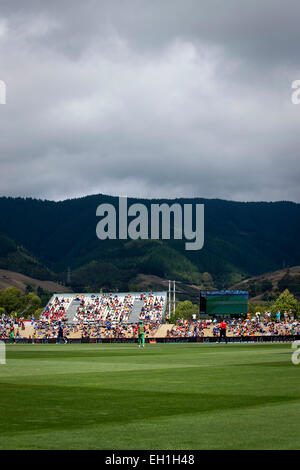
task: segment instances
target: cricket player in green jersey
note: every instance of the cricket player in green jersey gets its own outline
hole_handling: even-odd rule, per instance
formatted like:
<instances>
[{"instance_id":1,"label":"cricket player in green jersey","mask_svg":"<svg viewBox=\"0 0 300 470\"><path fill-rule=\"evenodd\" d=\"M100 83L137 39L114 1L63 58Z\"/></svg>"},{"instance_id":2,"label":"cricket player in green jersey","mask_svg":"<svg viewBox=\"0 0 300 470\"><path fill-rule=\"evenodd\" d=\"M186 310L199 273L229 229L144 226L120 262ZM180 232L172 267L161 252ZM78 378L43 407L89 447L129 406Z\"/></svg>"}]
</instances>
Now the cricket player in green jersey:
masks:
<instances>
[{"instance_id":1,"label":"cricket player in green jersey","mask_svg":"<svg viewBox=\"0 0 300 470\"><path fill-rule=\"evenodd\" d=\"M138 345L139 349L142 343L142 345L143 349L145 345L145 326L144 326L142 321L141 320L134 331L135 334L138 330Z\"/></svg>"},{"instance_id":2,"label":"cricket player in green jersey","mask_svg":"<svg viewBox=\"0 0 300 470\"><path fill-rule=\"evenodd\" d=\"M9 334L10 338L10 343L14 343L15 339L15 336L14 327L11 327L10 330L10 336Z\"/></svg>"}]
</instances>

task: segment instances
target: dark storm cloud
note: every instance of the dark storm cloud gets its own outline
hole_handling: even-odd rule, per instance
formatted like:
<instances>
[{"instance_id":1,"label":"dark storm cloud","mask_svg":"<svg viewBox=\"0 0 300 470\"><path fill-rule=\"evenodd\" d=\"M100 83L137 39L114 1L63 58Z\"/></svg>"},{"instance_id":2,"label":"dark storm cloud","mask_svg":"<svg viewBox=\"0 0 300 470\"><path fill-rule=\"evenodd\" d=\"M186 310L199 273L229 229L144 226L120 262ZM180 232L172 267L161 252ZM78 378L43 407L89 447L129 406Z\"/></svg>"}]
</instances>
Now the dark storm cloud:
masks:
<instances>
[{"instance_id":1,"label":"dark storm cloud","mask_svg":"<svg viewBox=\"0 0 300 470\"><path fill-rule=\"evenodd\" d=\"M126 195L178 197L184 195L246 200L268 200L289 199L299 201L299 141L300 107L291 103L291 81L300 78L300 69L298 57L300 4L295 1L281 2L273 1L178 1L89 1L83 2L59 1L43 2L30 0L22 2L0 2L0 78L7 84L7 105L0 105L0 166L0 192L4 195L30 195L55 199L100 192Z\"/></svg>"}]
</instances>

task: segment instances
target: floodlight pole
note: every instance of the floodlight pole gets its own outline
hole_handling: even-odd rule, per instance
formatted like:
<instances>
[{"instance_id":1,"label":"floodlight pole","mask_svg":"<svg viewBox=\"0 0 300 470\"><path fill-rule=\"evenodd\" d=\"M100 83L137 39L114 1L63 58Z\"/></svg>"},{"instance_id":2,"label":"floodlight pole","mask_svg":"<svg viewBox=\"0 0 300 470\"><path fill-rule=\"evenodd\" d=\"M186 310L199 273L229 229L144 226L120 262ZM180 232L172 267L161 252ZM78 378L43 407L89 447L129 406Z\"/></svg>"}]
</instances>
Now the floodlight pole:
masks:
<instances>
[{"instance_id":1,"label":"floodlight pole","mask_svg":"<svg viewBox=\"0 0 300 470\"><path fill-rule=\"evenodd\" d=\"M174 279L173 284L173 312L175 316L176 302L175 294L176 290L175 284L176 286L176 282Z\"/></svg>"},{"instance_id":2,"label":"floodlight pole","mask_svg":"<svg viewBox=\"0 0 300 470\"><path fill-rule=\"evenodd\" d=\"M171 280L167 281L169 282L169 303L168 308L169 312L168 316L169 320L171 316Z\"/></svg>"}]
</instances>

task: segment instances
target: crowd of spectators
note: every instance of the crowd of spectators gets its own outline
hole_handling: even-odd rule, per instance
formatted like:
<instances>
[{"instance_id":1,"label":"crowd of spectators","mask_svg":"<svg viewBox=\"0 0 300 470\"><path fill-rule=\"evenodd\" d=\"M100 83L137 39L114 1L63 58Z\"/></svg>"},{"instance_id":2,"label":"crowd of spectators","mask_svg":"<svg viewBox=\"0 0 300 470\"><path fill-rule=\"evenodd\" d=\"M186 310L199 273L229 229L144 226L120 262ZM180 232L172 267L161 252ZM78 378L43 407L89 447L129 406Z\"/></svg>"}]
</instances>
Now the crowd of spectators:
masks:
<instances>
[{"instance_id":1,"label":"crowd of spectators","mask_svg":"<svg viewBox=\"0 0 300 470\"><path fill-rule=\"evenodd\" d=\"M102 328L96 325L94 326L85 327L81 330L82 338L99 339L111 339L130 338L134 338L134 331L138 324L125 324L121 323L115 327L110 327ZM161 323L146 322L145 325L145 337L153 337Z\"/></svg>"},{"instance_id":2,"label":"crowd of spectators","mask_svg":"<svg viewBox=\"0 0 300 470\"><path fill-rule=\"evenodd\" d=\"M16 319L6 315L7 314L2 314L0 317L0 340L9 339L14 342L17 340L21 340L23 338L22 336L22 332L25 328L24 323L24 319L25 318L21 317L18 319Z\"/></svg>"},{"instance_id":3,"label":"crowd of spectators","mask_svg":"<svg viewBox=\"0 0 300 470\"><path fill-rule=\"evenodd\" d=\"M2 314L0 318L0 339L5 339L8 337L8 333L11 328L14 324L14 320L10 317L4 314Z\"/></svg>"},{"instance_id":4,"label":"crowd of spectators","mask_svg":"<svg viewBox=\"0 0 300 470\"><path fill-rule=\"evenodd\" d=\"M165 298L162 296L158 297L154 295L150 294L149 295L141 294L139 299L144 301L144 305L141 310L140 320L161 323L163 318L163 313L165 302Z\"/></svg>"},{"instance_id":5,"label":"crowd of spectators","mask_svg":"<svg viewBox=\"0 0 300 470\"><path fill-rule=\"evenodd\" d=\"M73 299L71 298L66 298L62 297L62 298L55 297L53 301L48 303L41 316L40 319L41 322L50 324L55 322L62 321L66 321L66 312L71 303Z\"/></svg>"},{"instance_id":6,"label":"crowd of spectators","mask_svg":"<svg viewBox=\"0 0 300 470\"><path fill-rule=\"evenodd\" d=\"M277 336L300 335L300 320L297 320L294 315L283 315L283 318L280 317L276 320L271 320L271 316L268 312L263 316L255 316L251 318L243 319L244 318L234 319L229 319L225 320L227 327L227 336L237 337L250 336ZM220 321L216 319L202 320L185 320L179 319L176 323L167 333L167 337L188 337L219 336L220 330Z\"/></svg>"},{"instance_id":7,"label":"crowd of spectators","mask_svg":"<svg viewBox=\"0 0 300 470\"><path fill-rule=\"evenodd\" d=\"M66 341L70 339L85 339L89 340L106 339L132 338L138 321L142 320L145 326L145 336L150 338L154 336L163 322L166 298L162 295L156 295L152 293L144 294L114 294L86 295L63 297L55 297L46 307L38 320L31 318L32 334L32 341L51 340L58 338L59 329L63 330L63 337ZM227 337L270 336L277 336L300 335L300 319L291 313L279 313L272 317L270 311L263 314L258 313L252 317L242 318L232 318L226 319ZM171 338L183 338L219 336L220 332L220 319L190 320L178 319L175 325L171 325L165 336ZM0 339L9 339L13 341L22 340L24 325L24 318L15 319L2 313L0 317ZM139 317L134 324L129 322L135 300L143 301ZM74 318L67 322L67 310L75 299Z\"/></svg>"},{"instance_id":8,"label":"crowd of spectators","mask_svg":"<svg viewBox=\"0 0 300 470\"><path fill-rule=\"evenodd\" d=\"M32 337L30 337L33 341L41 339L52 339L57 338L59 328L60 324L66 324L67 317L66 316L66 312L71 303L73 299L72 298L58 297L57 296L50 302L49 302L38 320L36 321L33 316L31 319L31 324L34 328L33 332Z\"/></svg>"},{"instance_id":9,"label":"crowd of spectators","mask_svg":"<svg viewBox=\"0 0 300 470\"><path fill-rule=\"evenodd\" d=\"M128 321L132 308L134 302L134 298L130 293L123 296L115 295L111 294L107 295L103 295L99 296L95 296L78 298L79 303L74 320L76 322L83 326L93 322L97 323L100 326L104 326L108 323L115 325Z\"/></svg>"},{"instance_id":10,"label":"crowd of spectators","mask_svg":"<svg viewBox=\"0 0 300 470\"><path fill-rule=\"evenodd\" d=\"M60 324L63 324L63 333L66 340L69 338L93 338L97 339L104 338L131 338L136 325L128 322L136 299L143 302L138 320L143 320L146 328L146 337L153 336L163 321L163 317L166 299L163 295L158 296L152 293L135 295L129 293L124 294L79 295L72 298L60 298L56 297L53 302L49 303L38 321L34 322L34 339L38 340L41 339L46 340L56 338L58 334ZM74 318L67 324L66 311L73 299L78 304L74 313Z\"/></svg>"},{"instance_id":11,"label":"crowd of spectators","mask_svg":"<svg viewBox=\"0 0 300 470\"><path fill-rule=\"evenodd\" d=\"M209 327L210 327L213 321L211 320L195 321L197 320L188 320L178 319L175 325L168 330L166 336L169 337L201 337L206 335L205 333L209 331Z\"/></svg>"}]
</instances>

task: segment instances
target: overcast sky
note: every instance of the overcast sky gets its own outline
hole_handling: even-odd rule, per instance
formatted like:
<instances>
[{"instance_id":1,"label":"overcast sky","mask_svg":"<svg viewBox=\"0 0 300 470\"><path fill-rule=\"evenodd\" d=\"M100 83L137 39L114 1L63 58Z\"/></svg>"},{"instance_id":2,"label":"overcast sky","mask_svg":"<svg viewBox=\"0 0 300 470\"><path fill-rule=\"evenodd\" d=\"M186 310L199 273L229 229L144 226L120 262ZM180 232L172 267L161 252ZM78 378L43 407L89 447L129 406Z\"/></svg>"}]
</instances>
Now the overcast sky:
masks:
<instances>
[{"instance_id":1,"label":"overcast sky","mask_svg":"<svg viewBox=\"0 0 300 470\"><path fill-rule=\"evenodd\" d=\"M0 0L0 79L5 82L7 89L6 105L0 105L0 195L31 196L56 200L96 193L150 197L169 197L192 196L238 200L292 200L300 203L300 106L291 103L291 83L300 78L300 0L131 0L40 1L36 0Z\"/></svg>"}]
</instances>

